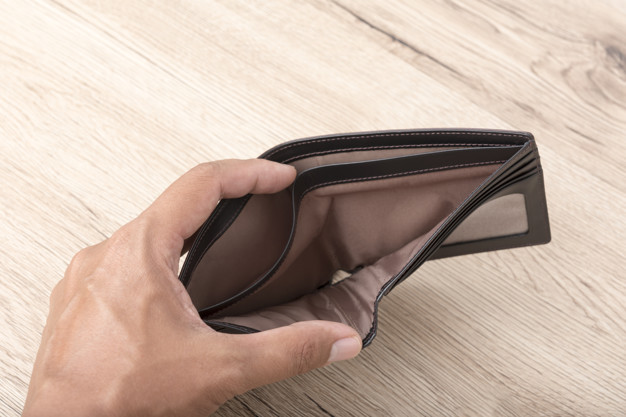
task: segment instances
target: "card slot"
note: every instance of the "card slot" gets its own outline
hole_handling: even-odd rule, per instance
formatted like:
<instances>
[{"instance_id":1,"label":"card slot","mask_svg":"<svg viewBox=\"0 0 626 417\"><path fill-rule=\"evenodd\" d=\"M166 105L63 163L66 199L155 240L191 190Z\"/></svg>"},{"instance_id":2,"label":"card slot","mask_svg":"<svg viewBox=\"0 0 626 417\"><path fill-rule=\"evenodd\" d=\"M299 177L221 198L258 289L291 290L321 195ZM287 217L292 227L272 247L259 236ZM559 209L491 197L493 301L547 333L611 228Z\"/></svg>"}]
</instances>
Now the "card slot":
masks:
<instances>
[{"instance_id":1,"label":"card slot","mask_svg":"<svg viewBox=\"0 0 626 417\"><path fill-rule=\"evenodd\" d=\"M493 189L485 203L478 206L478 210L484 205L513 196L523 197L516 203L522 206L515 209L515 213L520 213L525 216L523 220L525 231L519 230L512 233L493 235L480 239L470 239L454 242L444 241L441 246L429 259L435 259L466 254L514 248L548 243L551 238L543 178L540 170L527 172L522 176L516 176L514 180ZM494 213L492 208L486 207L489 221L512 222L520 221L506 216L509 212L498 211ZM471 218L471 213L467 218Z\"/></svg>"},{"instance_id":2,"label":"card slot","mask_svg":"<svg viewBox=\"0 0 626 417\"><path fill-rule=\"evenodd\" d=\"M304 157L352 150L375 149L399 147L478 147L522 145L533 139L531 133L488 129L407 129L405 130L392 130L326 135L295 140L283 143L263 153L260 157L284 163L293 161Z\"/></svg>"}]
</instances>

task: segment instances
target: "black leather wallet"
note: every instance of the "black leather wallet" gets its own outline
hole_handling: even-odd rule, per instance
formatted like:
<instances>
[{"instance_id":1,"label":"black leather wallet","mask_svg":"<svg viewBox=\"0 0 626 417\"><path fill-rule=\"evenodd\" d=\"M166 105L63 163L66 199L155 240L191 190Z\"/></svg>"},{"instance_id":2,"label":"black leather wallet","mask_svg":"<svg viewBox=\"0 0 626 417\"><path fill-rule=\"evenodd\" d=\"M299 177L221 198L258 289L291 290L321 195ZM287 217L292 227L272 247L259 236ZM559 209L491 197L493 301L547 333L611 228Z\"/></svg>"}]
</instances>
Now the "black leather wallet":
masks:
<instances>
[{"instance_id":1,"label":"black leather wallet","mask_svg":"<svg viewBox=\"0 0 626 417\"><path fill-rule=\"evenodd\" d=\"M492 130L431 129L366 132L320 136L282 143L259 157L295 166L298 173L293 185L277 193L222 200L195 236L180 276L203 320L215 330L232 333L248 333L270 329L300 321L321 319L345 323L357 329L366 347L376 335L378 302L427 260L550 242L550 234L542 171L535 141L530 133Z\"/></svg>"}]
</instances>

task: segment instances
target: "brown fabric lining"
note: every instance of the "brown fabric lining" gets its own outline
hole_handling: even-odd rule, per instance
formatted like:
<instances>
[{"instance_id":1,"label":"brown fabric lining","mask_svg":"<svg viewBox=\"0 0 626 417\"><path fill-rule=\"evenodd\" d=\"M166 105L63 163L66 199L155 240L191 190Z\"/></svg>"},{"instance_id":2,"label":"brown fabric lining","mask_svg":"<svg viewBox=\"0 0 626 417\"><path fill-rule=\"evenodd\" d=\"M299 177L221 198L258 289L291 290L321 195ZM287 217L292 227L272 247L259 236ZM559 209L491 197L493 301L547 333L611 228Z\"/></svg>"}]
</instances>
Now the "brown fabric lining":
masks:
<instances>
[{"instance_id":1,"label":"brown fabric lining","mask_svg":"<svg viewBox=\"0 0 626 417\"><path fill-rule=\"evenodd\" d=\"M287 189L271 195L254 195L247 203L237 218L222 237L218 239L204 255L196 268L188 285L187 289L194 304L199 309L213 305L243 290L255 279L267 271L281 254L289 236L291 225L292 210L290 194Z\"/></svg>"},{"instance_id":2,"label":"brown fabric lining","mask_svg":"<svg viewBox=\"0 0 626 417\"><path fill-rule=\"evenodd\" d=\"M520 193L516 193L499 197L488 201L484 203L459 225L445 241L442 245L475 241L490 238L522 234L528 232L528 221L526 209L526 203L524 195Z\"/></svg>"},{"instance_id":3,"label":"brown fabric lining","mask_svg":"<svg viewBox=\"0 0 626 417\"><path fill-rule=\"evenodd\" d=\"M251 294L215 314L212 320L264 330L304 320L322 319L342 322L352 326L364 337L371 328L374 311L374 302L384 285L404 267L445 220L479 184L497 169L500 163L390 178L323 186L310 192L303 197L298 215L296 233L288 254L270 280ZM202 258L193 273L187 289L194 303L199 310L215 305L246 289L270 268L279 257L288 240L292 221L291 195L287 189L275 194L252 196L233 223ZM523 195L502 197L484 204L462 223L443 244L448 244L524 232L528 228ZM453 147L400 148L342 152L311 156L291 162L298 172L317 166L379 159L464 148L457 145ZM328 285L337 270L355 271L337 284Z\"/></svg>"},{"instance_id":4,"label":"brown fabric lining","mask_svg":"<svg viewBox=\"0 0 626 417\"><path fill-rule=\"evenodd\" d=\"M362 336L366 335L372 324L375 299L384 284L397 273L422 246L440 225L485 178L495 171L499 165L485 165L388 179L328 186L315 190L304 197L299 215L296 235L289 254L270 282L253 294L217 314L223 318L217 320L264 330L303 320L320 319L343 322L356 328ZM351 270L361 265L365 267L339 283L316 291L319 286L327 283L337 269ZM256 213L262 218L270 217L271 213Z\"/></svg>"},{"instance_id":5,"label":"brown fabric lining","mask_svg":"<svg viewBox=\"0 0 626 417\"><path fill-rule=\"evenodd\" d=\"M199 309L216 304L246 288L251 282L269 269L280 254L286 243L289 235L291 222L291 203L288 190L284 190L272 195L257 195L250 199L235 221L221 238L216 241L199 262L187 287L188 291L195 306ZM337 163L355 162L369 160L374 157L378 159L448 150L459 147L442 147L378 149L374 151L354 151L307 157L290 163L300 172L313 167ZM246 265L241 265L243 258ZM257 219L265 219L261 223Z\"/></svg>"},{"instance_id":6,"label":"brown fabric lining","mask_svg":"<svg viewBox=\"0 0 626 417\"><path fill-rule=\"evenodd\" d=\"M289 163L294 166L299 173L306 169L318 166L340 163L366 161L371 160L374 154L376 159L382 159L409 155L413 155L448 150L459 149L463 147L441 147L419 148L404 148L382 149L371 151L361 151L341 152L315 156L304 158Z\"/></svg>"}]
</instances>

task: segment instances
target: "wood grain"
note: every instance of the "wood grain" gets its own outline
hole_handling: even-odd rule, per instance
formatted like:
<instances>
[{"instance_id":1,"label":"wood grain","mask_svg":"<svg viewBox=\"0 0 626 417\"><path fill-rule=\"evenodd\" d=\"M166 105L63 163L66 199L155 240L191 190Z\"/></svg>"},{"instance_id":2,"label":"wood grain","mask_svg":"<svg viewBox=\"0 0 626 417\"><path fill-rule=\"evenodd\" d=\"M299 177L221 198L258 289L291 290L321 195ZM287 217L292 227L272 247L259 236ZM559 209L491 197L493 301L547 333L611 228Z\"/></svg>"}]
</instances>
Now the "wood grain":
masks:
<instances>
[{"instance_id":1,"label":"wood grain","mask_svg":"<svg viewBox=\"0 0 626 417\"><path fill-rule=\"evenodd\" d=\"M545 176L554 241L548 245L429 262L384 300L381 309L380 335L357 359L252 391L227 403L216 415L415 416L626 416L626 282L625 277L626 135L626 7L622 1L400 0L190 1L0 0L0 211L0 306L0 415L19 416L47 310L49 292L78 248L99 242L146 207L168 184L199 161L235 157L253 157L281 141L324 133L412 127L494 127L533 131L538 140Z\"/></svg>"}]
</instances>

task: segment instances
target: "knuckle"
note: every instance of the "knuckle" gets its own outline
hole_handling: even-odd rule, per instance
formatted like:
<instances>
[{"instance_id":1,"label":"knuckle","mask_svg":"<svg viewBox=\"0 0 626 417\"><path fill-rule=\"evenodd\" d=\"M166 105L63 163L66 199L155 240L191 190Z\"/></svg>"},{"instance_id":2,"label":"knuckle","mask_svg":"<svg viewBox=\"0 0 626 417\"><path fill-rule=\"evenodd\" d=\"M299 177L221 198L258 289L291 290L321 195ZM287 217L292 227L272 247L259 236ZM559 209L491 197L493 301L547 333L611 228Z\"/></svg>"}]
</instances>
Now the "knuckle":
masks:
<instances>
[{"instance_id":1,"label":"knuckle","mask_svg":"<svg viewBox=\"0 0 626 417\"><path fill-rule=\"evenodd\" d=\"M253 388L250 384L251 369L249 365L249 358L242 349L233 349L232 346L240 346L235 338L228 334L216 334L210 339L217 348L214 352L219 358L219 377L214 380L215 384L211 384L211 389L212 397L220 403L222 403L233 397Z\"/></svg>"},{"instance_id":2,"label":"knuckle","mask_svg":"<svg viewBox=\"0 0 626 417\"><path fill-rule=\"evenodd\" d=\"M141 215L134 219L114 232L105 242L105 247L109 253L110 251L117 252L119 248L125 250L141 241L151 241L151 239L145 239L152 234L155 228L154 225L155 221L149 216L145 215Z\"/></svg>"},{"instance_id":3,"label":"knuckle","mask_svg":"<svg viewBox=\"0 0 626 417\"><path fill-rule=\"evenodd\" d=\"M201 163L192 169L196 173L201 176L206 177L213 177L218 176L223 167L223 161L216 160L218 161L213 161Z\"/></svg>"},{"instance_id":4,"label":"knuckle","mask_svg":"<svg viewBox=\"0 0 626 417\"><path fill-rule=\"evenodd\" d=\"M295 348L293 366L293 374L300 374L317 367L317 365L319 354L319 346L312 340L305 340L300 342Z\"/></svg>"},{"instance_id":5,"label":"knuckle","mask_svg":"<svg viewBox=\"0 0 626 417\"><path fill-rule=\"evenodd\" d=\"M51 293L50 299L55 298L60 293L68 294L73 291L81 280L83 276L91 270L93 261L92 260L94 249L91 245L82 249L75 253L69 263L63 278L56 284Z\"/></svg>"},{"instance_id":6,"label":"knuckle","mask_svg":"<svg viewBox=\"0 0 626 417\"><path fill-rule=\"evenodd\" d=\"M143 222L140 217L125 225L121 227L112 234L107 240L107 246L125 245L129 243L133 236L137 233L137 229L141 230Z\"/></svg>"},{"instance_id":7,"label":"knuckle","mask_svg":"<svg viewBox=\"0 0 626 417\"><path fill-rule=\"evenodd\" d=\"M228 376L224 379L229 382L222 385L221 395L225 401L226 400L243 393L252 388L249 384L249 373L250 371L244 360L240 360L238 361L231 361L229 367Z\"/></svg>"},{"instance_id":8,"label":"knuckle","mask_svg":"<svg viewBox=\"0 0 626 417\"><path fill-rule=\"evenodd\" d=\"M190 174L196 183L204 185L204 186L221 196L223 189L222 179L228 169L227 166L230 160L217 160L199 164L190 171Z\"/></svg>"},{"instance_id":9,"label":"knuckle","mask_svg":"<svg viewBox=\"0 0 626 417\"><path fill-rule=\"evenodd\" d=\"M217 160L201 163L196 166L189 171L202 178L213 181L218 180L223 176L229 171L237 168L237 162L240 162L241 160L232 158L228 159Z\"/></svg>"},{"instance_id":10,"label":"knuckle","mask_svg":"<svg viewBox=\"0 0 626 417\"><path fill-rule=\"evenodd\" d=\"M63 293L62 295L64 285L63 278L56 283L51 292L49 298L49 304L52 305L57 299L62 298Z\"/></svg>"},{"instance_id":11,"label":"knuckle","mask_svg":"<svg viewBox=\"0 0 626 417\"><path fill-rule=\"evenodd\" d=\"M67 269L67 274L72 274L72 272L79 270L85 263L89 256L90 247L87 247L82 249L75 253L70 262Z\"/></svg>"}]
</instances>

